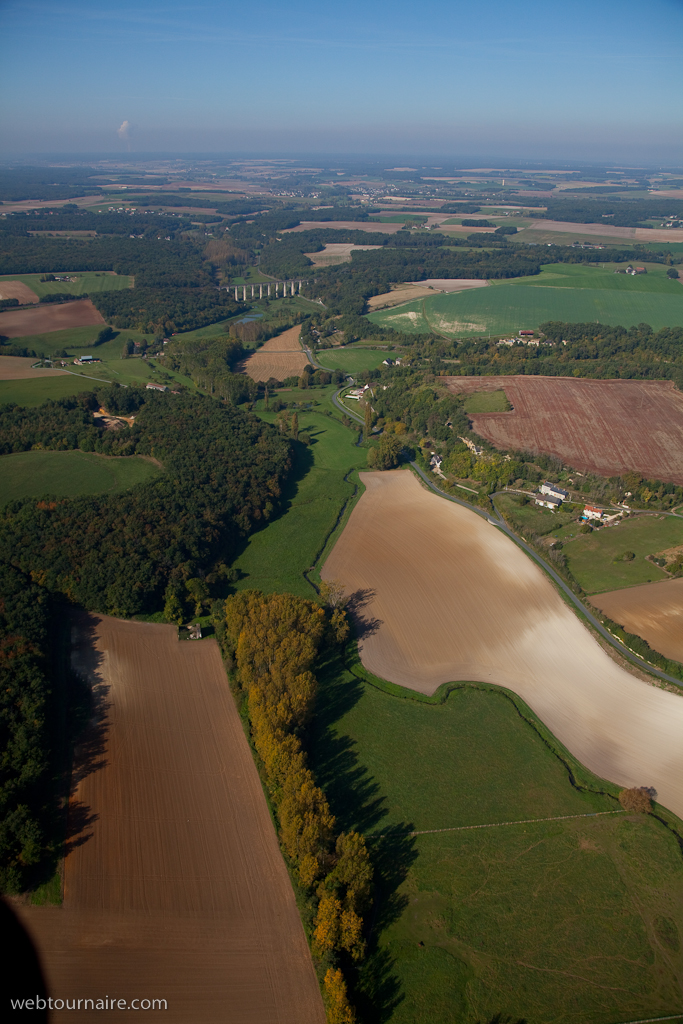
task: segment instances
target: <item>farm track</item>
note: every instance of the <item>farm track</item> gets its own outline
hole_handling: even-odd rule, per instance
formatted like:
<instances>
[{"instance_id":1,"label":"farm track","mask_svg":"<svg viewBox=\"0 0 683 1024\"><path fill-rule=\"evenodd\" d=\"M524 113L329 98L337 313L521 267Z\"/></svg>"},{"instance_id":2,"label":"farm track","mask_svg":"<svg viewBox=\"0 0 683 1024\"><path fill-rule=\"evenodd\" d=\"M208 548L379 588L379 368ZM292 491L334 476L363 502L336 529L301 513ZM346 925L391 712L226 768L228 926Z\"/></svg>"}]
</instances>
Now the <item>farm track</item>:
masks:
<instances>
[{"instance_id":1,"label":"farm track","mask_svg":"<svg viewBox=\"0 0 683 1024\"><path fill-rule=\"evenodd\" d=\"M683 751L679 740L683 727L683 701L680 696L643 683L615 664L580 623L536 565L498 529L490 531L491 517L473 515L464 502L443 503L423 490L416 478L400 472L361 474L366 489L324 567L323 578L338 578L355 598L362 660L368 670L399 685L432 694L442 683L464 679L494 683L518 693L567 749L593 772L620 785L652 785L658 792L661 803L683 816Z\"/></svg>"},{"instance_id":2,"label":"farm track","mask_svg":"<svg viewBox=\"0 0 683 1024\"><path fill-rule=\"evenodd\" d=\"M322 1002L290 884L252 757L230 692L216 642L178 642L175 628L83 615L76 620L74 666L92 681L98 712L76 753L69 817L70 847L65 864L65 889L63 907L24 907L20 913L40 952L53 997L166 998L169 1021L316 1024L324 1022ZM97 1018L97 1012L80 1011L72 1019L85 1022Z\"/></svg>"}]
</instances>

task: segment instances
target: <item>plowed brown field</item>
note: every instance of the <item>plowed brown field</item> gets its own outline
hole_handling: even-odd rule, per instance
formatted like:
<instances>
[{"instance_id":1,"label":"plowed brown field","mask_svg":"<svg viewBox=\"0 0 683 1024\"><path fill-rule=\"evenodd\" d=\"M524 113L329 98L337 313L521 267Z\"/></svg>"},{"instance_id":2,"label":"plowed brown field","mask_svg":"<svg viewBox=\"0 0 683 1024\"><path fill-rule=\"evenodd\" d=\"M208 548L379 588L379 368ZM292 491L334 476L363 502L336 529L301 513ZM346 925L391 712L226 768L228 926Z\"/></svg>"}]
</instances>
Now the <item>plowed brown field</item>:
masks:
<instances>
[{"instance_id":1,"label":"plowed brown field","mask_svg":"<svg viewBox=\"0 0 683 1024\"><path fill-rule=\"evenodd\" d=\"M628 631L646 640L650 647L671 659L683 663L683 577L600 594L590 598L593 604Z\"/></svg>"},{"instance_id":2,"label":"plowed brown field","mask_svg":"<svg viewBox=\"0 0 683 1024\"><path fill-rule=\"evenodd\" d=\"M2 356L0 359L0 380L12 380L61 375L65 375L67 371L60 369L45 368L31 369L32 365L36 362L35 358L14 357L8 356Z\"/></svg>"},{"instance_id":3,"label":"plowed brown field","mask_svg":"<svg viewBox=\"0 0 683 1024\"><path fill-rule=\"evenodd\" d=\"M19 281L3 280L0 280L0 299L7 299L16 298L22 303L37 303L39 298L28 285Z\"/></svg>"},{"instance_id":4,"label":"plowed brown field","mask_svg":"<svg viewBox=\"0 0 683 1024\"><path fill-rule=\"evenodd\" d=\"M253 354L236 366L236 372L247 373L254 381L267 381L272 377L280 382L290 376L299 375L309 361L302 349L299 339L301 330L301 326L296 326L269 340Z\"/></svg>"},{"instance_id":5,"label":"plowed brown field","mask_svg":"<svg viewBox=\"0 0 683 1024\"><path fill-rule=\"evenodd\" d=\"M40 305L33 309L11 310L0 313L0 333L10 338L21 337L77 327L105 323L104 319L89 299L84 299L60 304L48 304Z\"/></svg>"},{"instance_id":6,"label":"plowed brown field","mask_svg":"<svg viewBox=\"0 0 683 1024\"><path fill-rule=\"evenodd\" d=\"M20 913L42 956L53 998L165 998L169 1004L163 1019L180 1024L220 1024L324 1023L324 1010L294 897L250 751L228 685L215 641L178 642L175 628L84 615L77 623L75 666L92 680L99 707L98 717L79 749L70 814L72 845L65 864L65 896L62 908L26 907ZM60 1012L59 1019L86 1022L99 1019L98 1012Z\"/></svg>"},{"instance_id":7,"label":"plowed brown field","mask_svg":"<svg viewBox=\"0 0 683 1024\"><path fill-rule=\"evenodd\" d=\"M415 298L432 295L436 292L445 292L449 293L488 286L489 281L480 279L430 279L423 282L414 282L397 285L395 289L389 292L369 298L366 303L371 310L397 305L410 301Z\"/></svg>"},{"instance_id":8,"label":"plowed brown field","mask_svg":"<svg viewBox=\"0 0 683 1024\"><path fill-rule=\"evenodd\" d=\"M496 446L554 455L581 472L592 471L609 477L632 469L649 479L683 483L683 396L670 381L598 380L533 376L498 376L494 377L460 377L442 378L454 393L504 389L513 407L511 412L474 414L471 418L474 430Z\"/></svg>"},{"instance_id":9,"label":"plowed brown field","mask_svg":"<svg viewBox=\"0 0 683 1024\"><path fill-rule=\"evenodd\" d=\"M683 816L683 697L642 682L617 665L602 649L560 597L544 574L510 539L473 512L428 492L409 471L360 474L366 489L323 568L324 579L339 579L352 599L362 638L360 647L363 664L376 675L424 693L433 693L441 683L460 680L484 681L507 687L520 695L561 742L590 770L622 786L654 786L663 804Z\"/></svg>"}]
</instances>

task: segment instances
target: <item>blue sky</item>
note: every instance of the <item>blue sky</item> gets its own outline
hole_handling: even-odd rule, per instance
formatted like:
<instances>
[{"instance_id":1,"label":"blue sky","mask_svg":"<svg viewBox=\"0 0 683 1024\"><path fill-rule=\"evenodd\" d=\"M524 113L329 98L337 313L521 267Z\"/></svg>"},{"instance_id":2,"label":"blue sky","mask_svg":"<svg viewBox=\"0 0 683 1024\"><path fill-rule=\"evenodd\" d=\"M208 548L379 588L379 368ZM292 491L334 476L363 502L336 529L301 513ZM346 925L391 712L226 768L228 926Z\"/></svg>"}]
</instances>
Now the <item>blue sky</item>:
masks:
<instances>
[{"instance_id":1,"label":"blue sky","mask_svg":"<svg viewBox=\"0 0 683 1024\"><path fill-rule=\"evenodd\" d=\"M514 3L491 0L412 0L345 0L344 4L305 0L251 4L131 0L0 0L0 144L5 155L44 152L190 151L273 153L330 153L581 160L683 164L683 0L575 0ZM116 131L125 120L130 124L129 138L119 138Z\"/></svg>"}]
</instances>

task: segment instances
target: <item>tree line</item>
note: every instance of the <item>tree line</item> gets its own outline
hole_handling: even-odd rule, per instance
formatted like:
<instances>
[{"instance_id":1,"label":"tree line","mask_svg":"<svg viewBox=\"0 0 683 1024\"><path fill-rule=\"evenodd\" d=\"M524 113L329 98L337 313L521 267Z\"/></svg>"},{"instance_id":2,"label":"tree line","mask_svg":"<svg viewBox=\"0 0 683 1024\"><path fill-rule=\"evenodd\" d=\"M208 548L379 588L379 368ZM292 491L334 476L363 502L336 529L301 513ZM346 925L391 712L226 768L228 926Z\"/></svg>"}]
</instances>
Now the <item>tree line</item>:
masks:
<instances>
[{"instance_id":1,"label":"tree line","mask_svg":"<svg viewBox=\"0 0 683 1024\"><path fill-rule=\"evenodd\" d=\"M334 587L323 585L322 597L337 607L322 608L320 604L287 594L264 595L257 591L244 591L228 598L215 618L224 650L235 666L233 676L246 709L252 740L275 811L281 846L296 881L307 902L313 957L323 984L329 1024L353 1024L355 1016L348 999L345 975L349 967L363 958L366 946L364 924L372 902L372 867L364 839L357 831L339 832L323 790L317 785L306 755L307 729L314 713L317 690L315 663L324 651L347 641L349 624Z\"/></svg>"}]
</instances>

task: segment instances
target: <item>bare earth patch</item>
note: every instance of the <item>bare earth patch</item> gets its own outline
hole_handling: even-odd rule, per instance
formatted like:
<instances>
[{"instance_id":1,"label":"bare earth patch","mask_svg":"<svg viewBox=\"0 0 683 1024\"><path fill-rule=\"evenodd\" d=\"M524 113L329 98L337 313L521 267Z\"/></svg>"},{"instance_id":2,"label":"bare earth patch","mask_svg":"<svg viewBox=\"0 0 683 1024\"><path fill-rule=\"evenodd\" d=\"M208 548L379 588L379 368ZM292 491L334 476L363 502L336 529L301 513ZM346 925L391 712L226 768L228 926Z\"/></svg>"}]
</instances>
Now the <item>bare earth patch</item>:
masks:
<instances>
[{"instance_id":1,"label":"bare earth patch","mask_svg":"<svg viewBox=\"0 0 683 1024\"><path fill-rule=\"evenodd\" d=\"M476 279L429 279L422 282L413 282L396 285L390 292L367 299L367 306L372 310L398 305L415 299L432 295L436 292L456 292L474 288L487 287L488 280Z\"/></svg>"},{"instance_id":2,"label":"bare earth patch","mask_svg":"<svg viewBox=\"0 0 683 1024\"><path fill-rule=\"evenodd\" d=\"M512 412L475 414L471 417L474 430L496 446L555 455L580 472L592 471L608 477L633 469L646 478L683 484L683 396L670 381L596 380L522 375L518 376L441 378L454 393L504 389L513 407Z\"/></svg>"},{"instance_id":3,"label":"bare earth patch","mask_svg":"<svg viewBox=\"0 0 683 1024\"><path fill-rule=\"evenodd\" d=\"M169 1003L163 1019L176 1023L324 1024L323 1006L293 894L258 777L227 682L218 647L213 640L178 642L175 627L84 615L77 619L74 667L93 682L99 711L76 753L75 785L70 804L70 849L65 862L64 906L18 908L39 950L51 995L63 998L165 998ZM59 1014L65 1020L87 1022L100 1019L97 1010Z\"/></svg>"},{"instance_id":4,"label":"bare earth patch","mask_svg":"<svg viewBox=\"0 0 683 1024\"><path fill-rule=\"evenodd\" d=\"M48 376L64 375L67 371L60 369L41 368L37 369L31 369L32 365L37 361L33 358L5 356L0 356L0 380L15 380Z\"/></svg>"},{"instance_id":5,"label":"bare earth patch","mask_svg":"<svg viewBox=\"0 0 683 1024\"><path fill-rule=\"evenodd\" d=\"M663 804L683 816L683 697L644 683L617 665L601 648L559 596L543 572L503 534L474 513L428 492L409 471L360 474L366 489L324 566L323 578L340 580L350 595L361 635L360 654L366 668L380 677L424 693L433 693L441 683L460 680L484 681L509 688L520 695L560 741L590 770L622 786L654 786Z\"/></svg>"},{"instance_id":6,"label":"bare earth patch","mask_svg":"<svg viewBox=\"0 0 683 1024\"><path fill-rule=\"evenodd\" d=\"M15 298L22 304L33 303L37 303L39 298L28 285L19 281L0 280L0 300Z\"/></svg>"},{"instance_id":7,"label":"bare earth patch","mask_svg":"<svg viewBox=\"0 0 683 1024\"><path fill-rule=\"evenodd\" d=\"M0 312L0 333L10 338L20 337L83 326L103 324L104 320L89 298L60 304L48 304L40 305L33 309Z\"/></svg>"},{"instance_id":8,"label":"bare earth patch","mask_svg":"<svg viewBox=\"0 0 683 1024\"><path fill-rule=\"evenodd\" d=\"M590 602L629 632L641 637L654 649L668 658L683 663L683 577L605 593L591 597Z\"/></svg>"},{"instance_id":9,"label":"bare earth patch","mask_svg":"<svg viewBox=\"0 0 683 1024\"><path fill-rule=\"evenodd\" d=\"M299 375L309 361L302 348L299 340L301 327L296 326L269 340L251 356L235 366L236 372L247 373L254 381L266 381L272 378L281 381L290 376Z\"/></svg>"}]
</instances>

